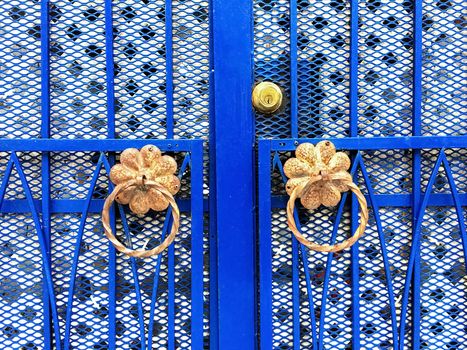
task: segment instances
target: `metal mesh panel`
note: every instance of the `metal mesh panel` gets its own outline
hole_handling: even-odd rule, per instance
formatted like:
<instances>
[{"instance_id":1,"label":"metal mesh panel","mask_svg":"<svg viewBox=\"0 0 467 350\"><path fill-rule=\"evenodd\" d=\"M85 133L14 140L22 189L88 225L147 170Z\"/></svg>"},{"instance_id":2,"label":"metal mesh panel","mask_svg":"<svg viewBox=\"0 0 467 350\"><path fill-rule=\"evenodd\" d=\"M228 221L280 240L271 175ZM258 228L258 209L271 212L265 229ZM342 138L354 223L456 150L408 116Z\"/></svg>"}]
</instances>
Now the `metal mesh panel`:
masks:
<instances>
[{"instance_id":1,"label":"metal mesh panel","mask_svg":"<svg viewBox=\"0 0 467 350\"><path fill-rule=\"evenodd\" d=\"M51 137L56 138L101 138L106 136L106 109L105 34L104 27L105 23L104 6L101 1L60 1L51 0L49 9L50 23L50 69Z\"/></svg>"},{"instance_id":2,"label":"metal mesh panel","mask_svg":"<svg viewBox=\"0 0 467 350\"><path fill-rule=\"evenodd\" d=\"M4 349L41 349L43 345L43 339L42 330L44 318L41 257L34 224L31 215L17 214L2 214L0 218L0 224L2 231L0 238L0 259L2 266L2 271L0 285L0 307L2 311L0 317L0 343Z\"/></svg>"},{"instance_id":3,"label":"metal mesh panel","mask_svg":"<svg viewBox=\"0 0 467 350\"><path fill-rule=\"evenodd\" d=\"M210 68L209 61L209 2L204 0L181 0L173 2L173 30L174 36L173 40L174 72L174 133L177 138L200 138L207 139L209 132L209 72Z\"/></svg>"},{"instance_id":4,"label":"metal mesh panel","mask_svg":"<svg viewBox=\"0 0 467 350\"><path fill-rule=\"evenodd\" d=\"M261 285L261 293L272 294L270 310L262 309L261 320L266 312L272 315L271 335L267 327L261 337L271 339L273 349L310 348L319 345L326 349L352 349L352 337L358 336L358 343L361 349L395 349L394 337L399 340L403 321L405 333L402 349L411 349L415 331L420 337L420 348L427 349L439 348L462 349L467 335L465 324L467 315L461 305L465 304L465 253L458 220L466 222L465 213L458 219L454 205L434 206L430 201L452 201L452 192L444 166L433 170L434 163L444 151L459 192L464 194L465 170L462 161L465 156L463 149L427 150L421 153L421 173L412 173L413 151L390 150L361 151L362 163L371 183L364 181L363 170L357 170L357 183L365 194L379 206L377 212L370 202L368 226L358 245L358 255L354 259L350 250L333 254L329 265L328 255L310 251L295 242L287 225L284 205L287 201L280 167L293 153L271 151L270 162L276 166L270 175L272 198L259 197L260 203L270 201L272 207L269 236L260 232L260 250L271 245L271 285ZM337 210L323 207L312 211L303 210L299 204L298 215L302 233L309 239L322 244L329 241ZM418 209L410 207L413 177L418 175L422 183L422 191L427 191L427 183L433 172L437 171L429 202L421 217L420 250L413 248L414 224ZM350 234L350 217L346 206L337 233L337 242ZM406 285L409 268L420 279L420 283ZM414 300L420 301L420 310L414 311ZM420 324L416 323L414 314L420 313ZM359 322L356 327L351 318L356 315ZM260 228L264 230L264 218L260 218ZM358 304L351 302L357 292ZM419 254L420 260L410 261ZM259 263L265 269L265 260ZM265 154L260 153L260 159L264 159ZM270 255L262 253L262 259Z\"/></svg>"},{"instance_id":5,"label":"metal mesh panel","mask_svg":"<svg viewBox=\"0 0 467 350\"><path fill-rule=\"evenodd\" d=\"M272 1L268 0L259 0L253 2L254 10L254 31L255 39L254 43L255 77L255 81L259 82L263 80L272 81L279 85L287 96L286 101L289 100L290 88L289 84L290 78L289 31L290 22L289 11L289 1L285 0ZM286 137L290 135L290 104L286 103L283 111L270 116L258 114L255 114L258 137Z\"/></svg>"},{"instance_id":6,"label":"metal mesh panel","mask_svg":"<svg viewBox=\"0 0 467 350\"><path fill-rule=\"evenodd\" d=\"M48 122L52 139L102 139L115 132L115 138L209 138L209 56L209 10L207 1L112 1L107 10L103 1L72 1L52 0L48 2L32 1L13 1L1 5L0 24L0 138L46 138ZM50 196L53 203L51 223L51 264L57 302L61 342L69 335L69 349L108 349L110 341L112 311L111 299L108 244L103 235L98 211L109 190L107 173L101 168L94 191L88 192L100 156L99 152L49 152L50 172L44 177L44 152L17 152L38 209L42 209L42 181L50 177ZM171 341L176 348L191 348L191 309L193 302L191 292L191 214L189 209L182 214L181 227L172 258L137 263L136 268L139 278L135 285L134 262L119 255L116 262L116 325L117 348L140 348L148 332L153 281L155 269L161 269L152 331L154 347L167 347ZM1 324L0 344L9 348L36 349L49 348L44 342L41 268L40 252L28 260L37 268L31 279L41 289L16 299L16 303L6 307L5 320L20 320ZM23 243L18 243L23 224L29 227L30 218L21 214L3 214L2 232L6 232L4 245L5 267L15 264L15 251L24 250ZM144 220L128 215L129 229L136 243L149 235L158 235L164 224L164 215L157 214ZM27 211L23 186L17 174L13 170L2 210ZM41 90L41 68L46 68L46 55L41 49L41 28L46 6L48 10L50 82L49 93ZM3 269L1 303L18 287L15 278L24 284L21 271ZM188 205L192 196L191 168L184 173L180 200ZM31 249L39 249L32 233L21 241ZM76 264L76 277L71 279L76 247L82 233L82 239ZM209 313L204 313L205 342L209 341ZM91 209L82 217L81 210L89 194L91 198ZM9 158L9 154L1 152L0 167L3 173ZM111 34L113 38L113 63L107 50ZM206 286L209 280L208 265L196 262L204 268ZM174 152L180 167L186 153ZM69 303L69 287L74 280L73 303ZM204 195L208 194L206 165L204 172ZM208 235L206 231L202 246L207 255ZM106 25L112 20L112 33L106 33ZM209 295L205 287L204 294L206 311ZM49 97L51 111L41 110L41 105L46 108ZM122 221L118 220L118 230L123 232ZM115 92L113 97L108 84L113 84ZM110 103L114 105L114 111L107 110ZM139 300L135 292L138 288L141 295ZM207 152L203 161L208 165ZM85 220L82 232L79 225Z\"/></svg>"},{"instance_id":7,"label":"metal mesh panel","mask_svg":"<svg viewBox=\"0 0 467 350\"><path fill-rule=\"evenodd\" d=\"M466 6L463 0L430 0L424 1L423 12L423 60L422 81L424 102L422 128L423 135L465 135L467 130L465 102L466 97L465 88L466 63L464 54L465 48L465 16Z\"/></svg>"},{"instance_id":8,"label":"metal mesh panel","mask_svg":"<svg viewBox=\"0 0 467 350\"><path fill-rule=\"evenodd\" d=\"M374 212L371 208L369 223L364 235L359 242L359 262L361 271L359 284L360 296L359 315L360 313L361 347L367 349L391 349L395 347L392 338L392 326L391 311L393 307L399 320L401 312L401 302L408 261L409 248L411 243L411 231L412 227L411 218L411 208L403 208L385 207L380 209L378 214L383 226L382 241L377 230ZM387 259L390 275L387 275L384 266L384 259ZM393 299L389 297L388 289L389 285L393 290ZM383 243L387 252L387 256L382 255L382 247ZM410 337L405 341L410 344Z\"/></svg>"},{"instance_id":9,"label":"metal mesh panel","mask_svg":"<svg viewBox=\"0 0 467 350\"><path fill-rule=\"evenodd\" d=\"M297 27L298 75L297 79L298 87L298 121L299 137L335 137L348 135L349 122L348 111L349 77L349 27L350 7L348 2L337 0L325 0L323 1L297 1Z\"/></svg>"},{"instance_id":10,"label":"metal mesh panel","mask_svg":"<svg viewBox=\"0 0 467 350\"><path fill-rule=\"evenodd\" d=\"M366 136L398 136L411 134L412 74L413 38L413 3L405 0L390 1L386 0L368 0L359 6L359 57L360 61L359 70L359 134Z\"/></svg>"},{"instance_id":11,"label":"metal mesh panel","mask_svg":"<svg viewBox=\"0 0 467 350\"><path fill-rule=\"evenodd\" d=\"M349 135L349 92L350 4L337 0L314 2L296 0L297 18L292 18L289 2L281 1L255 0L254 5L255 27L255 78L257 82L264 80L273 81L284 89L287 103L283 110L270 116L256 115L257 133L259 137L291 137L293 126L290 108L290 87L295 78L298 88L297 100L298 110L298 137L336 137ZM412 134L412 103L414 52L413 2L403 0L393 1L368 0L358 5L358 131L360 136L402 136ZM465 99L463 78L466 67L462 52L465 5L460 1L431 1L423 3L422 33L423 39L422 87L423 91L422 134L427 135L464 135L467 125L462 115L466 113L462 103ZM297 52L297 75L294 79L290 74L290 52ZM291 47L291 21L296 23L296 46Z\"/></svg>"},{"instance_id":12,"label":"metal mesh panel","mask_svg":"<svg viewBox=\"0 0 467 350\"><path fill-rule=\"evenodd\" d=\"M467 340L467 333L465 327L467 320L467 313L465 307L467 301L465 259L462 249L462 242L459 232L458 219L453 207L429 207L423 218L421 249L420 254L423 268L426 272L422 274L421 287L421 314L422 318L420 330L423 349L429 349L435 346L439 348L454 349L462 349Z\"/></svg>"},{"instance_id":13,"label":"metal mesh panel","mask_svg":"<svg viewBox=\"0 0 467 350\"><path fill-rule=\"evenodd\" d=\"M15 1L3 2L0 7L0 110L1 138L24 138L39 137L40 133L40 60L41 56L40 47L40 2L32 1Z\"/></svg>"},{"instance_id":14,"label":"metal mesh panel","mask_svg":"<svg viewBox=\"0 0 467 350\"><path fill-rule=\"evenodd\" d=\"M165 15L165 1L158 1L150 2L137 0L135 1L115 1L113 10L114 24L114 57L116 132L120 138L167 138L166 113L166 80L171 78L166 78Z\"/></svg>"},{"instance_id":15,"label":"metal mesh panel","mask_svg":"<svg viewBox=\"0 0 467 350\"><path fill-rule=\"evenodd\" d=\"M380 194L404 194L411 193L412 189L412 152L409 150L378 150L376 151L362 152L362 154L366 167L371 170L369 174L370 180L374 186L375 193ZM364 185L364 180L360 176L359 183L363 193L368 193Z\"/></svg>"}]
</instances>

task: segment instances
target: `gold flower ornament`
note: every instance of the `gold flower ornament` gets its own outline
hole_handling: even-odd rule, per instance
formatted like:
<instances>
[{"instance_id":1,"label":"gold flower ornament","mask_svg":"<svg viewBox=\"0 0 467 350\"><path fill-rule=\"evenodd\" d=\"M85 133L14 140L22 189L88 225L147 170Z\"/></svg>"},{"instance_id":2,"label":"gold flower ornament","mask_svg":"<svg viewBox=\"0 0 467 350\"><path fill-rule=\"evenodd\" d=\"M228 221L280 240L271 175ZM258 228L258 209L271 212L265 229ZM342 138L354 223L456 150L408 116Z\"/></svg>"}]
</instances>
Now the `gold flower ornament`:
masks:
<instances>
[{"instance_id":1,"label":"gold flower ornament","mask_svg":"<svg viewBox=\"0 0 467 350\"><path fill-rule=\"evenodd\" d=\"M110 179L116 186L127 182L134 179L138 184L128 188L117 195L115 199L119 204L129 204L130 208L135 214L142 215L146 214L151 209L157 211L161 211L167 209L169 205L168 200L156 188L144 185L148 181L154 181L159 183L163 186L174 196L180 189L180 180L174 175L177 169L177 162L171 157L166 155L162 156L160 151L156 146L148 145L139 150L134 148L127 149L123 151L120 157L120 163L113 166L110 172Z\"/></svg>"},{"instance_id":2,"label":"gold flower ornament","mask_svg":"<svg viewBox=\"0 0 467 350\"><path fill-rule=\"evenodd\" d=\"M359 189L352 181L352 176L348 173L351 163L349 158L344 152L337 152L333 143L329 141L321 141L315 146L310 143L304 143L299 145L296 150L296 158L289 158L284 165L284 172L287 177L286 190L290 197L287 206L288 225L298 240L312 250L327 252L336 252L349 247L363 234L368 220L368 213L366 200ZM360 218L360 224L353 236L344 242L333 245L321 245L308 241L299 231L295 224L294 213L295 200L299 198L303 206L310 210L315 209L322 205L329 207L335 206L341 201L341 193L351 190L356 195L361 207Z\"/></svg>"},{"instance_id":3,"label":"gold flower ornament","mask_svg":"<svg viewBox=\"0 0 467 350\"><path fill-rule=\"evenodd\" d=\"M110 195L106 198L102 213L102 219L105 235L112 242L116 249L130 256L137 257L147 257L159 254L172 243L178 230L180 213L177 205L173 197L180 189L180 181L175 174L178 165L173 158L167 155L162 155L160 150L155 145L146 145L141 150L130 148L123 151L120 156L120 163L113 166L110 172L110 179L116 186ZM113 234L110 225L110 207L114 201L124 205L129 204L130 210L138 215L144 215L151 209L155 211L162 211L171 206L173 220L171 232L160 245L150 250L140 249L131 249L124 246Z\"/></svg>"}]
</instances>

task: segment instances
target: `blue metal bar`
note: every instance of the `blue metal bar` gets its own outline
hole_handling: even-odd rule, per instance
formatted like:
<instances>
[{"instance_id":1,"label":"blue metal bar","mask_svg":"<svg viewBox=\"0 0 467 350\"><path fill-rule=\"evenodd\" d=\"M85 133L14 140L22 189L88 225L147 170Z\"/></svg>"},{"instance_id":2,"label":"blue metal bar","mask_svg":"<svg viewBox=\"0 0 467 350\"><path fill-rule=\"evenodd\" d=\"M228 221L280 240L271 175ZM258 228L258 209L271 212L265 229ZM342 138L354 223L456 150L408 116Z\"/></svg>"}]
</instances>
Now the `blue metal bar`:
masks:
<instances>
[{"instance_id":1,"label":"blue metal bar","mask_svg":"<svg viewBox=\"0 0 467 350\"><path fill-rule=\"evenodd\" d=\"M167 273L168 283L168 336L168 350L175 350L175 265L174 248L175 242L169 246L168 251L168 269ZM172 219L170 217L168 222L172 223Z\"/></svg>"},{"instance_id":2,"label":"blue metal bar","mask_svg":"<svg viewBox=\"0 0 467 350\"><path fill-rule=\"evenodd\" d=\"M350 68L349 105L349 119L350 117L349 134L352 137L358 137L358 58L358 30L359 26L358 9L358 0L350 0Z\"/></svg>"},{"instance_id":3,"label":"blue metal bar","mask_svg":"<svg viewBox=\"0 0 467 350\"><path fill-rule=\"evenodd\" d=\"M422 98L422 0L414 0L414 39L413 74L412 134L415 136L421 136ZM414 267L414 279L412 289L412 349L420 349L420 330L421 316L420 289L421 283L420 279L421 273L420 256L420 252L416 252ZM412 173L412 227L414 227L418 219L417 215L419 211L421 200L421 151L417 149L413 150ZM399 345L402 350L404 347L403 341Z\"/></svg>"},{"instance_id":4,"label":"blue metal bar","mask_svg":"<svg viewBox=\"0 0 467 350\"><path fill-rule=\"evenodd\" d=\"M121 151L130 147L140 148L148 144L153 144L165 151L190 151L193 140L169 140L147 139L77 139L73 140L67 139L0 139L0 150L11 151L51 151L55 152L64 151ZM328 139L335 144L337 148L344 148L348 150L412 149L464 148L467 148L467 136L434 136L430 137L412 136L406 137L381 137L365 138L361 137L335 138ZM316 143L324 139L309 139L304 138L298 139L265 140L265 142L271 142L271 151L291 151L295 150L297 146L297 142L301 143L308 142Z\"/></svg>"},{"instance_id":5,"label":"blue metal bar","mask_svg":"<svg viewBox=\"0 0 467 350\"><path fill-rule=\"evenodd\" d=\"M374 194L375 197L381 207L411 207L412 199L412 194ZM81 211L84 204L84 200L51 200L51 213L77 213ZM0 208L0 212L18 213L27 212L24 206L27 201L19 199L20 200L5 200ZM435 193L430 196L428 205L433 206L453 206L455 202L450 194ZM288 198L287 196L271 196L271 204L272 208L285 208ZM100 199L92 199L90 204L89 213L97 213L101 212L104 200ZM187 212L191 211L191 200L187 199L178 199L177 204L181 212ZM463 193L458 195L462 206L467 206L467 194ZM204 199L203 202L204 211L206 212L210 209L209 200ZM41 210L41 200L33 200L37 210ZM423 199L424 194L423 192L420 199ZM369 200L368 195L364 196Z\"/></svg>"},{"instance_id":6,"label":"blue metal bar","mask_svg":"<svg viewBox=\"0 0 467 350\"><path fill-rule=\"evenodd\" d=\"M114 64L113 41L113 27L112 4L112 0L105 0L105 35L106 69L106 83L107 105L107 137L111 139L115 138L115 100L114 77Z\"/></svg>"},{"instance_id":7,"label":"blue metal bar","mask_svg":"<svg viewBox=\"0 0 467 350\"><path fill-rule=\"evenodd\" d=\"M418 212L416 224L413 228L412 242L406 274L406 278L405 280L401 306L400 328L399 343L401 348L403 346L404 342L406 327L407 310L409 299L409 293L416 257L419 253L420 245L421 224L423 220L424 213L431 193L432 188L439 170L443 158L441 157L445 150L441 150L438 158L433 168L426 190L427 195L423 198Z\"/></svg>"},{"instance_id":8,"label":"blue metal bar","mask_svg":"<svg viewBox=\"0 0 467 350\"><path fill-rule=\"evenodd\" d=\"M216 183L216 168L214 160L209 162L209 255L209 331L210 335L209 340L209 345L211 349L219 349L218 313L219 314L217 299L218 301L218 292L217 263L218 259L217 252L217 217L216 198L217 194ZM216 125L215 110L215 95L214 64L214 50L209 49L209 65L210 69L209 80L209 159L212 160L216 159L215 134L214 130ZM214 16L213 11L212 0L209 0L209 27L210 33L214 33L213 24L213 20ZM209 35L209 47L214 48L213 35Z\"/></svg>"},{"instance_id":9,"label":"blue metal bar","mask_svg":"<svg viewBox=\"0 0 467 350\"><path fill-rule=\"evenodd\" d=\"M259 193L258 200L261 204L258 209L259 221L259 268L260 290L260 349L273 349L272 340L272 264L271 219L271 176L270 143L266 142L260 141L258 155L258 189Z\"/></svg>"},{"instance_id":10,"label":"blue metal bar","mask_svg":"<svg viewBox=\"0 0 467 350\"><path fill-rule=\"evenodd\" d=\"M371 181L362 158L360 156L359 164L368 192L369 201L371 205L377 228L378 235L380 243L385 275L387 283L388 296L391 316L391 322L393 342L392 347L397 350L398 346L398 334L396 313L394 291L391 275L390 265L387 252L386 245L379 212L379 204L376 199Z\"/></svg>"},{"instance_id":11,"label":"blue metal bar","mask_svg":"<svg viewBox=\"0 0 467 350\"><path fill-rule=\"evenodd\" d=\"M49 25L49 0L41 0L41 27L40 31L41 39L41 138L45 139L50 137L50 74ZM42 212L43 228L45 238L45 242L47 250L47 258L50 265L50 243L51 229L50 224L51 220L50 201L50 154L47 152L42 152L41 169ZM44 332L44 346L47 348L52 348L51 323L49 299L47 293L47 289L44 282L43 288Z\"/></svg>"},{"instance_id":12,"label":"blue metal bar","mask_svg":"<svg viewBox=\"0 0 467 350\"><path fill-rule=\"evenodd\" d=\"M360 349L360 278L359 255L359 242L357 241L352 245L350 253L351 255L351 308L352 339L351 337L352 349ZM359 214L359 205L355 195L352 192L351 197L351 235L358 228ZM361 156L359 151L354 160L355 163L361 161ZM357 183L357 172L353 173L354 182Z\"/></svg>"},{"instance_id":13,"label":"blue metal bar","mask_svg":"<svg viewBox=\"0 0 467 350\"><path fill-rule=\"evenodd\" d=\"M193 149L191 159L191 206L192 210L191 215L191 349L203 349L203 311L204 306L203 297L203 267L204 263L203 254L203 237L204 233L203 216L203 144L201 140Z\"/></svg>"},{"instance_id":14,"label":"blue metal bar","mask_svg":"<svg viewBox=\"0 0 467 350\"><path fill-rule=\"evenodd\" d=\"M166 124L167 138L169 139L173 138L174 132L174 112L173 93L174 89L173 82L173 31L172 0L165 0L165 31L166 71Z\"/></svg>"},{"instance_id":15,"label":"blue metal bar","mask_svg":"<svg viewBox=\"0 0 467 350\"><path fill-rule=\"evenodd\" d=\"M151 297L150 311L148 331L148 349L153 349L153 334L155 313L159 280L161 267L162 258L163 254L159 254L157 257L156 266L155 273L154 271L153 285ZM163 241L169 228L170 218L172 214L172 210L169 206L165 219L164 224L162 231L161 237L161 241Z\"/></svg>"},{"instance_id":16,"label":"blue metal bar","mask_svg":"<svg viewBox=\"0 0 467 350\"><path fill-rule=\"evenodd\" d=\"M138 314L138 318L141 343L141 350L146 350L145 335L144 314L142 302L141 290L139 282L139 276L136 263L136 258L130 256L130 262L134 281L135 295L135 303L137 308ZM122 225L127 241L127 245L130 249L134 249L133 248L131 240L131 236L128 224L125 214L121 205L118 205ZM111 190L113 190L113 186L111 186Z\"/></svg>"},{"instance_id":17,"label":"blue metal bar","mask_svg":"<svg viewBox=\"0 0 467 350\"><path fill-rule=\"evenodd\" d=\"M334 143L337 148L342 148L348 150L372 150L395 149L425 149L448 148L467 148L467 136L432 136L428 137L414 136L408 136L406 137L360 137L334 138L327 139ZM315 144L323 139L318 138L314 139L302 138L298 139L267 140L271 143L271 151L294 151L297 146L297 142L300 143L310 142ZM0 140L0 148L2 142Z\"/></svg>"},{"instance_id":18,"label":"blue metal bar","mask_svg":"<svg viewBox=\"0 0 467 350\"><path fill-rule=\"evenodd\" d=\"M116 252L114 247L109 241L109 264L108 262L109 270L109 317L108 346L109 350L116 350L116 278L117 274L116 267ZM110 174L111 164L115 163L114 162L114 156L110 155L108 160L103 156L103 164L107 174ZM115 231L115 217L113 209L110 214L110 221L112 230ZM109 180L109 189L113 189L113 184Z\"/></svg>"},{"instance_id":19,"label":"blue metal bar","mask_svg":"<svg viewBox=\"0 0 467 350\"><path fill-rule=\"evenodd\" d=\"M36 230L40 247L43 266L43 270L48 291L49 300L51 309L54 332L55 346L56 350L61 350L62 346L60 336L60 328L56 301L53 283L51 267L50 267L47 249L46 238L42 230L41 221L37 212L34 206L33 198L27 180L17 156L13 151L11 157L16 169L19 177L29 206ZM4 193L1 193L0 201L3 199Z\"/></svg>"},{"instance_id":20,"label":"blue metal bar","mask_svg":"<svg viewBox=\"0 0 467 350\"><path fill-rule=\"evenodd\" d=\"M290 232L292 244L292 309L293 331L293 349L298 350L300 349L300 308L299 269L298 242L294 237L293 233ZM295 210L296 219L299 218Z\"/></svg>"},{"instance_id":21,"label":"blue metal bar","mask_svg":"<svg viewBox=\"0 0 467 350\"><path fill-rule=\"evenodd\" d=\"M290 89L291 117L291 137L298 137L298 68L298 63L297 52L298 48L297 37L298 36L297 29L297 0L290 0L289 5L290 18L289 22L290 26L290 43L289 47L290 53L290 77L291 85Z\"/></svg>"},{"instance_id":22,"label":"blue metal bar","mask_svg":"<svg viewBox=\"0 0 467 350\"><path fill-rule=\"evenodd\" d=\"M78 151L123 151L124 149L132 147L137 148L141 148L146 145L152 144L164 151L172 151L176 152L185 151L190 151L192 146L193 140L172 140L168 139L164 140L154 139L0 139L0 150L13 151L51 151L56 152L65 151L69 152Z\"/></svg>"},{"instance_id":23,"label":"blue metal bar","mask_svg":"<svg viewBox=\"0 0 467 350\"><path fill-rule=\"evenodd\" d=\"M87 216L95 186L99 177L100 170L102 166L104 154L101 153L91 180L84 204L82 207L82 211L80 223L75 244L75 249L71 268L68 292L68 298L66 310L64 341L64 350L68 350L70 347L70 340L71 320L73 307L74 291L79 258L81 250L81 244Z\"/></svg>"},{"instance_id":24,"label":"blue metal bar","mask_svg":"<svg viewBox=\"0 0 467 350\"><path fill-rule=\"evenodd\" d=\"M214 76L216 81L214 91L216 96L214 113L216 120L214 132L214 143L216 158L212 160L216 165L216 185L218 268L219 348L224 350L235 349L241 344L242 350L250 350L256 347L255 334L255 221L254 198L255 189L254 168L255 164L254 149L255 139L250 94L253 83L252 78L252 2L248 0L227 1L223 0L212 0L214 18L213 23Z\"/></svg>"}]
</instances>

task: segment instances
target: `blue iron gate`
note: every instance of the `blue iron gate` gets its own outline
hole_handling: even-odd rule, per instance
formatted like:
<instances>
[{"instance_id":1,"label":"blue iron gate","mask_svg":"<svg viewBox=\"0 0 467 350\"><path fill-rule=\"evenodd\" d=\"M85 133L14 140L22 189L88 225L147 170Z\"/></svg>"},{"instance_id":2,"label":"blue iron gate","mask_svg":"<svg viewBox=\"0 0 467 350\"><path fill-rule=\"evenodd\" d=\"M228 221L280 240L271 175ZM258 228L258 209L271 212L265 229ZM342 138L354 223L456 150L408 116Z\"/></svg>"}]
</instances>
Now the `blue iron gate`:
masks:
<instances>
[{"instance_id":1,"label":"blue iron gate","mask_svg":"<svg viewBox=\"0 0 467 350\"><path fill-rule=\"evenodd\" d=\"M137 0L121 1L13 0L0 4L0 260L0 344L3 349L367 349L463 349L467 340L466 219L467 193L465 93L465 61L461 47L465 34L465 6L461 0L344 0ZM352 157L351 174L368 201L370 218L364 236L349 250L328 254L312 252L296 241L287 225L284 164L299 144L327 139ZM113 188L107 176L123 150L153 144L176 159L181 188L175 199L181 211L179 234L166 252L148 259L134 259L117 252L105 237L100 217L104 201ZM338 206L307 211L297 203L295 219L306 238L322 243L341 241L359 225L357 199L344 194ZM114 205L110 222L120 241L136 247L153 248L166 237L173 223L170 210L137 217L126 206ZM274 114L253 113L250 95L254 84L263 81L276 82L284 96L282 107Z\"/></svg>"},{"instance_id":2,"label":"blue iron gate","mask_svg":"<svg viewBox=\"0 0 467 350\"><path fill-rule=\"evenodd\" d=\"M256 0L254 4L254 63L255 81L273 81L282 87L289 102L275 115L256 114L256 131L259 136L259 239L260 349L464 349L466 341L466 265L467 243L465 224L467 199L465 191L466 170L465 65L460 44L463 36L462 1L437 2L433 1L278 1ZM353 157L351 173L367 199L370 217L364 236L349 250L328 254L310 251L295 240L287 224L284 164L299 144L306 142L315 144L322 139L330 140ZM344 194L341 203L335 208L322 207L309 211L300 206L294 213L300 231L309 239L321 244L339 242L354 232L358 224L358 203Z\"/></svg>"}]
</instances>

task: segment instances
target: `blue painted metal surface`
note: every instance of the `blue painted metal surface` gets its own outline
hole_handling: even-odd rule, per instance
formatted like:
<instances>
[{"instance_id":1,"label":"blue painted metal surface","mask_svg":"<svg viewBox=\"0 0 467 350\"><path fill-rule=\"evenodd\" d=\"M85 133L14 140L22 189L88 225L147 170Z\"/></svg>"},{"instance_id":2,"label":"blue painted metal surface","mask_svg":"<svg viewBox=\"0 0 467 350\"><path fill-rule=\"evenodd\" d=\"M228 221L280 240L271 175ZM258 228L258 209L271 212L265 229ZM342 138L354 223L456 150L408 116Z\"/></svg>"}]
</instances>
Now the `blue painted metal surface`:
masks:
<instances>
[{"instance_id":1,"label":"blue painted metal surface","mask_svg":"<svg viewBox=\"0 0 467 350\"><path fill-rule=\"evenodd\" d=\"M0 258L2 265L0 288L0 347L8 349L289 349L462 349L467 340L465 308L467 297L465 287L467 243L465 220L467 203L466 154L467 145L464 90L465 63L462 58L464 25L462 0L368 0L364 2L335 0L171 1L20 0L0 4L0 218ZM353 156L352 173L370 205L370 222L365 236L347 252L328 255L310 252L294 240L286 225L283 163L299 143L329 139ZM165 254L144 261L122 257L104 238L99 219L105 195L113 188L106 176L122 149L154 144L177 159L182 188L177 202L182 212L181 233ZM298 227L319 241L337 241L354 230L359 216L355 198L345 194L338 208L307 212L298 206L294 214ZM122 239L137 246L154 234L149 246L164 238L171 225L170 211L140 219L121 207L115 207L110 221ZM274 115L253 114L250 101L251 85L262 80L274 81L283 89L285 105Z\"/></svg>"},{"instance_id":2,"label":"blue painted metal surface","mask_svg":"<svg viewBox=\"0 0 467 350\"><path fill-rule=\"evenodd\" d=\"M207 261L209 237L205 228L205 217L208 210L206 152L203 146L209 135L210 64L208 4L202 0L141 2L89 1L80 0L72 2L25 0L1 5L2 43L0 47L1 82L0 113L0 220L2 233L0 255L1 263L0 302L3 312L0 318L0 347L7 349L120 349L184 348L201 349L209 342L209 289L207 285L210 267ZM140 148L147 144L154 144L177 159L182 188L177 200L181 213L180 231L169 251L153 259L138 260L117 254L111 244L104 238L100 218L104 197L114 188L108 180L108 172L121 151L130 147ZM118 205L111 216L113 228L129 246L154 245L166 235L171 223L170 212L140 218Z\"/></svg>"},{"instance_id":3,"label":"blue painted metal surface","mask_svg":"<svg viewBox=\"0 0 467 350\"><path fill-rule=\"evenodd\" d=\"M252 82L251 54L252 44L250 33L252 29L251 2L246 0L234 1L212 0L214 19L213 24L214 84L215 105L214 114L215 118L214 133L216 189L217 277L218 329L219 338L218 348L223 349L238 349L240 343L244 350L255 349L255 266L254 261L255 223L254 202L255 188L254 173L255 169L254 154L254 123L252 116L250 97Z\"/></svg>"}]
</instances>

